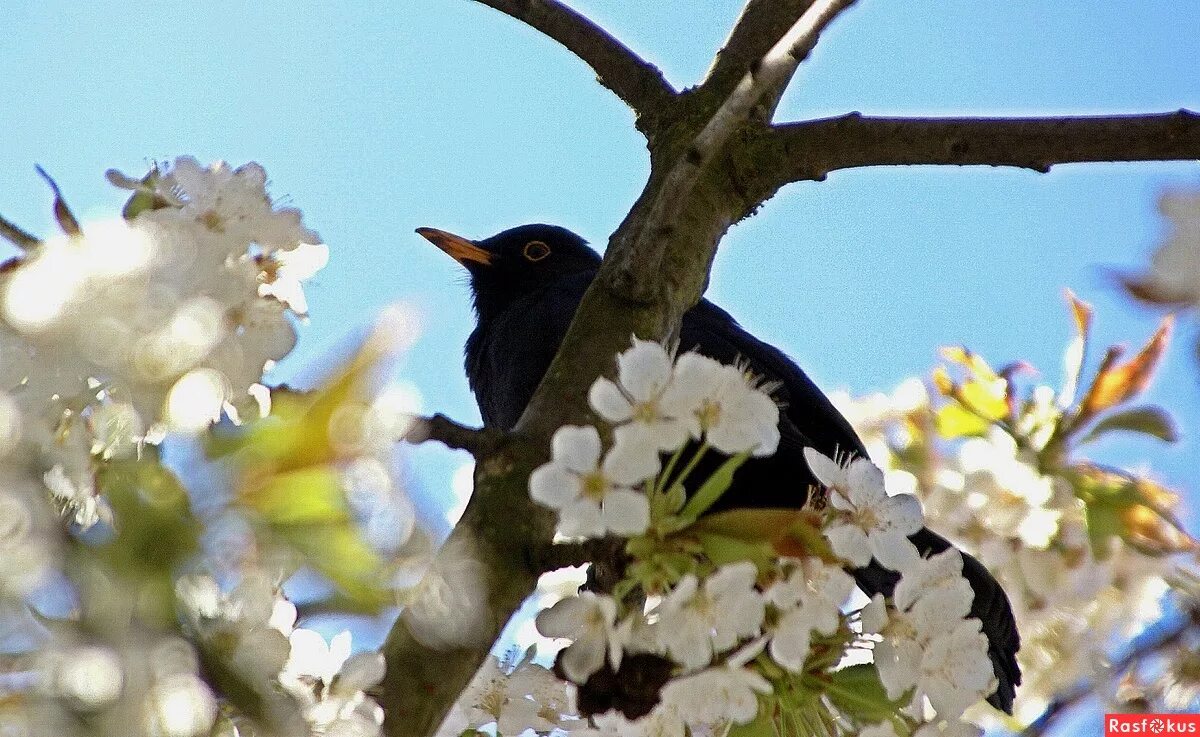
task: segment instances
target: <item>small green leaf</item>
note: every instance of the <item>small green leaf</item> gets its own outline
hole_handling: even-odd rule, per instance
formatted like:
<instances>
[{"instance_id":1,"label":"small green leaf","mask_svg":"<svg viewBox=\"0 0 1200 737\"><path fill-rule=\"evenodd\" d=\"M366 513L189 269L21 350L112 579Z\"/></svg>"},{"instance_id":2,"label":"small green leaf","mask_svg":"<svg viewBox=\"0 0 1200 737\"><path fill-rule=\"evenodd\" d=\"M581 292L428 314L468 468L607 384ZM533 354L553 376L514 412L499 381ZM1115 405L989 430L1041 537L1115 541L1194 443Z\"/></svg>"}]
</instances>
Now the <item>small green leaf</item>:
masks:
<instances>
[{"instance_id":1,"label":"small green leaf","mask_svg":"<svg viewBox=\"0 0 1200 737\"><path fill-rule=\"evenodd\" d=\"M767 700L759 697L759 708L755 719L746 724L732 726L726 733L727 737L778 737L779 733L775 724L772 705L763 702Z\"/></svg>"},{"instance_id":2,"label":"small green leaf","mask_svg":"<svg viewBox=\"0 0 1200 737\"><path fill-rule=\"evenodd\" d=\"M944 438L952 439L961 437L982 436L986 434L991 425L987 420L970 412L957 403L948 403L937 410L936 421L937 432Z\"/></svg>"},{"instance_id":3,"label":"small green leaf","mask_svg":"<svg viewBox=\"0 0 1200 737\"><path fill-rule=\"evenodd\" d=\"M763 568L768 567L775 556L771 544L764 542L751 542L723 535L703 533L697 536L706 556L715 565L719 566L729 563L748 560Z\"/></svg>"},{"instance_id":4,"label":"small green leaf","mask_svg":"<svg viewBox=\"0 0 1200 737\"><path fill-rule=\"evenodd\" d=\"M1089 433L1080 440L1081 444L1095 441L1107 433L1118 430L1133 432L1158 438L1169 443L1176 442L1179 438L1178 431L1173 420L1165 410L1158 407L1151 406L1131 408L1109 415L1098 422Z\"/></svg>"},{"instance_id":5,"label":"small green leaf","mask_svg":"<svg viewBox=\"0 0 1200 737\"><path fill-rule=\"evenodd\" d=\"M681 509L687 501L686 490L682 484L677 483L672 485L665 495L665 503L668 513L674 513Z\"/></svg>"},{"instance_id":6,"label":"small green leaf","mask_svg":"<svg viewBox=\"0 0 1200 737\"><path fill-rule=\"evenodd\" d=\"M750 456L749 452L743 452L728 459L706 480L686 504L680 514L684 519L695 520L714 504L718 501L721 496L732 484L734 474L745 462Z\"/></svg>"},{"instance_id":7,"label":"small green leaf","mask_svg":"<svg viewBox=\"0 0 1200 737\"><path fill-rule=\"evenodd\" d=\"M348 523L339 525L330 524L294 525L272 528L274 532L304 556L306 562L326 577L348 598L361 608L371 611L377 611L389 602L390 598L385 588L386 581L382 580L383 563L374 549L364 540L356 527Z\"/></svg>"},{"instance_id":8,"label":"small green leaf","mask_svg":"<svg viewBox=\"0 0 1200 737\"><path fill-rule=\"evenodd\" d=\"M343 522L350 518L339 474L335 467L326 465L303 468L267 477L261 485L240 491L239 498L245 506L260 514L267 522L276 525Z\"/></svg>"},{"instance_id":9,"label":"small green leaf","mask_svg":"<svg viewBox=\"0 0 1200 737\"><path fill-rule=\"evenodd\" d=\"M894 716L906 699L902 698L896 701L890 700L880 680L878 671L873 664L859 664L846 667L830 674L827 695L837 708L843 712L868 722L879 722Z\"/></svg>"}]
</instances>

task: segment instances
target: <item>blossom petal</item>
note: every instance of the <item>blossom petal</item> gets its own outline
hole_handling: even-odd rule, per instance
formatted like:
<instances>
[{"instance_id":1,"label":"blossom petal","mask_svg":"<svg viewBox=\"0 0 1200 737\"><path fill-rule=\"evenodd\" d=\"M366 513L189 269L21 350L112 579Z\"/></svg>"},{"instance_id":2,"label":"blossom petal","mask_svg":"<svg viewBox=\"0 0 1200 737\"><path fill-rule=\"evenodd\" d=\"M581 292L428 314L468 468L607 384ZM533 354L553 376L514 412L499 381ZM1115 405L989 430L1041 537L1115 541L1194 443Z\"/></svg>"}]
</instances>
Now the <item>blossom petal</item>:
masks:
<instances>
[{"instance_id":1,"label":"blossom petal","mask_svg":"<svg viewBox=\"0 0 1200 737\"><path fill-rule=\"evenodd\" d=\"M535 625L538 632L547 638L577 638L584 629L584 622L593 605L581 596L572 596L560 600L550 607L539 612L535 618Z\"/></svg>"},{"instance_id":2,"label":"blossom petal","mask_svg":"<svg viewBox=\"0 0 1200 737\"><path fill-rule=\"evenodd\" d=\"M859 527L847 524L832 524L823 531L836 555L847 560L857 567L862 567L868 565L871 559L871 551L866 533Z\"/></svg>"},{"instance_id":3,"label":"blossom petal","mask_svg":"<svg viewBox=\"0 0 1200 737\"><path fill-rule=\"evenodd\" d=\"M655 342L634 339L632 347L618 356L618 374L621 385L635 401L646 401L656 397L663 391L671 377L672 368L671 359L663 346Z\"/></svg>"},{"instance_id":4,"label":"blossom petal","mask_svg":"<svg viewBox=\"0 0 1200 737\"><path fill-rule=\"evenodd\" d=\"M924 517L920 501L912 494L900 494L895 496L885 498L878 505L879 513L878 518L891 529L906 536L914 534L924 526Z\"/></svg>"},{"instance_id":5,"label":"blossom petal","mask_svg":"<svg viewBox=\"0 0 1200 737\"><path fill-rule=\"evenodd\" d=\"M603 667L605 660L605 642L604 638L586 637L573 643L563 651L560 661L564 673L571 682L578 683L584 683L594 673L598 671Z\"/></svg>"},{"instance_id":6,"label":"blossom petal","mask_svg":"<svg viewBox=\"0 0 1200 737\"><path fill-rule=\"evenodd\" d=\"M776 662L791 672L800 672L809 653L810 647L811 628L801 609L794 609L784 614L779 623L769 646L769 653Z\"/></svg>"},{"instance_id":7,"label":"blossom petal","mask_svg":"<svg viewBox=\"0 0 1200 737\"><path fill-rule=\"evenodd\" d=\"M826 488L844 488L846 484L846 473L844 469L832 460L812 447L806 447L803 452L806 461L813 474Z\"/></svg>"},{"instance_id":8,"label":"blossom petal","mask_svg":"<svg viewBox=\"0 0 1200 737\"><path fill-rule=\"evenodd\" d=\"M581 498L563 507L560 511L558 531L566 537L598 537L604 535L604 528L600 506L596 501L586 498Z\"/></svg>"},{"instance_id":9,"label":"blossom petal","mask_svg":"<svg viewBox=\"0 0 1200 737\"><path fill-rule=\"evenodd\" d=\"M597 429L591 426L568 426L558 428L552 439L552 457L554 461L577 473L588 473L597 469L601 453L601 442Z\"/></svg>"},{"instance_id":10,"label":"blossom petal","mask_svg":"<svg viewBox=\"0 0 1200 737\"><path fill-rule=\"evenodd\" d=\"M853 503L858 506L870 505L874 506L886 499L884 475L881 469L869 460L864 458L859 458L854 460L846 471L846 480L849 492L848 496Z\"/></svg>"},{"instance_id":11,"label":"blossom petal","mask_svg":"<svg viewBox=\"0 0 1200 737\"><path fill-rule=\"evenodd\" d=\"M624 490L614 490L607 494L602 503L602 515L604 527L608 530L622 536L630 536L643 534L649 526L650 514L648 498L642 493Z\"/></svg>"},{"instance_id":12,"label":"blossom petal","mask_svg":"<svg viewBox=\"0 0 1200 737\"><path fill-rule=\"evenodd\" d=\"M552 462L543 465L534 470L530 475L529 482L530 495L535 501L552 508L559 509L579 498L580 494L580 488L579 477L573 474L557 463Z\"/></svg>"},{"instance_id":13,"label":"blossom petal","mask_svg":"<svg viewBox=\"0 0 1200 737\"><path fill-rule=\"evenodd\" d=\"M629 401L614 382L604 377L598 377L592 385L589 391L589 404L601 417L611 423L619 423L626 422L632 418L632 407Z\"/></svg>"},{"instance_id":14,"label":"blossom petal","mask_svg":"<svg viewBox=\"0 0 1200 737\"><path fill-rule=\"evenodd\" d=\"M886 532L873 532L868 537L869 546L871 554L882 566L891 570L902 570L914 564L920 557L915 545L903 534L893 531Z\"/></svg>"},{"instance_id":15,"label":"blossom petal","mask_svg":"<svg viewBox=\"0 0 1200 737\"><path fill-rule=\"evenodd\" d=\"M643 426L635 423L619 427L614 433L614 446L607 454L602 464L602 470L605 476L617 484L631 487L656 475L660 468L660 462L658 449Z\"/></svg>"}]
</instances>

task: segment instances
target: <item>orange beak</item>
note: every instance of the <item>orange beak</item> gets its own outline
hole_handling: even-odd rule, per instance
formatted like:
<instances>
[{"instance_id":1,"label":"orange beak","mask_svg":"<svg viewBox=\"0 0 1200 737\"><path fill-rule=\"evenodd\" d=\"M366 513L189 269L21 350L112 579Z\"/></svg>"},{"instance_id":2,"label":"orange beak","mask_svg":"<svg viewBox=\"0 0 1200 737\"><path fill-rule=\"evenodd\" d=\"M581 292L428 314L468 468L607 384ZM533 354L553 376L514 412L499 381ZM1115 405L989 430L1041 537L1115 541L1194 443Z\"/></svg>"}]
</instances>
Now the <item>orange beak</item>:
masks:
<instances>
[{"instance_id":1,"label":"orange beak","mask_svg":"<svg viewBox=\"0 0 1200 737\"><path fill-rule=\"evenodd\" d=\"M493 259L493 255L485 249L466 239L448 232L433 228L422 227L416 229L416 233L429 241L464 266L474 263L485 265L490 265Z\"/></svg>"}]
</instances>

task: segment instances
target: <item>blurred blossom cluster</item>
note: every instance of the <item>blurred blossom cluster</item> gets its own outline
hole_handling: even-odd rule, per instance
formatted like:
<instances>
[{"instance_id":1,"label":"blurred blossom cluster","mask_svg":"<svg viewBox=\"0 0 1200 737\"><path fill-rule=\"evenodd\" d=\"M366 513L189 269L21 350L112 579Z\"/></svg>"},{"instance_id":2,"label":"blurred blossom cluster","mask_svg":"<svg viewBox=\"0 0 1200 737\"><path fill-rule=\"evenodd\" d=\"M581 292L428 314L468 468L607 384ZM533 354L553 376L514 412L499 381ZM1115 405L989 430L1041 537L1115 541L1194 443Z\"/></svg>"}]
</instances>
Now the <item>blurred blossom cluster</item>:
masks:
<instances>
[{"instance_id":1,"label":"blurred blossom cluster","mask_svg":"<svg viewBox=\"0 0 1200 737\"><path fill-rule=\"evenodd\" d=\"M606 427L563 427L553 436L551 460L530 475L530 492L535 500L558 511L560 538L581 541L616 535L624 539L628 565L610 592L561 590L543 597L535 628L559 650L552 671L532 662L532 647L523 657L489 662L460 700L441 732L447 735L486 729L513 736L528 728L576 735L633 737L742 734L825 735L878 734L979 734L959 718L997 687L980 621L967 615L974 597L955 550L924 560L907 537L924 525L920 503L912 495L888 495L882 470L864 458L844 465L806 448L805 459L826 490L801 510L738 510L704 515L731 484L733 472L750 457L774 454L778 443L778 409L769 392L742 369L690 353L674 358L658 343L637 340L617 358L617 381L597 379L589 400ZM894 600L878 596L862 610L848 606L855 584L850 572L872 556L901 575ZM708 453L724 459L707 478L692 478ZM695 494L685 495L684 483L697 482ZM613 438L606 452L601 436Z\"/></svg>"},{"instance_id":2,"label":"blurred blossom cluster","mask_svg":"<svg viewBox=\"0 0 1200 737\"><path fill-rule=\"evenodd\" d=\"M1022 640L1019 661L1025 677L1016 702L1016 721L1027 725L1065 693L1095 689L1099 697L1117 701L1117 682L1131 673L1112 668L1112 656L1164 615L1163 606L1195 610L1197 592L1177 583L1193 569L1196 545L1178 522L1177 496L1143 472L1108 467L1081 457L1093 442L1112 433L1140 434L1157 442L1175 440L1174 424L1163 409L1132 404L1148 384L1167 342L1169 320L1134 357L1123 361L1120 349L1108 349L1089 385L1082 382L1091 316L1090 307L1070 296L1077 333L1066 353L1064 387L1023 386L1019 377L1029 369L1020 363L995 371L979 356L958 348L945 350L948 365L934 371L932 394L920 380L909 380L889 395L833 397L887 473L889 484L919 495L931 527L977 557L995 574L1011 598ZM1168 653L1167 672L1188 669L1191 647L1181 646Z\"/></svg>"},{"instance_id":3,"label":"blurred blossom cluster","mask_svg":"<svg viewBox=\"0 0 1200 737\"><path fill-rule=\"evenodd\" d=\"M1166 237L1151 256L1149 270L1141 274L1126 274L1120 278L1127 291L1137 300L1157 307L1183 311L1200 309L1200 188L1169 190L1160 195L1158 204L1167 226ZM1195 348L1200 357L1200 342Z\"/></svg>"},{"instance_id":4,"label":"blurred blossom cluster","mask_svg":"<svg viewBox=\"0 0 1200 737\"><path fill-rule=\"evenodd\" d=\"M411 313L393 309L356 357L314 392L264 386L263 374L295 346L297 321L307 312L302 285L328 260L326 248L293 208L277 207L266 192L266 173L259 165L204 165L184 156L138 180L110 171L109 182L131 191L120 218L81 225L54 184L54 212L63 234L39 240L0 217L0 233L21 250L0 268L0 640L0 734L199 736L273 733L370 737L380 732L383 711L366 692L383 678L382 657L374 652L351 654L348 632L328 641L297 623L304 616L282 591L300 571L323 577L328 593L301 591L308 605L374 614L396 600L390 572L416 537L414 509L397 480L393 442L406 431L420 397L400 385L378 391L381 364L415 335Z\"/></svg>"},{"instance_id":5,"label":"blurred blossom cluster","mask_svg":"<svg viewBox=\"0 0 1200 737\"><path fill-rule=\"evenodd\" d=\"M1152 256L1149 273L1136 277L1126 277L1125 282L1127 287L1136 297L1152 303L1186 307L1200 306L1200 191L1177 190L1164 193L1159 200L1159 209L1168 222L1168 236Z\"/></svg>"}]
</instances>

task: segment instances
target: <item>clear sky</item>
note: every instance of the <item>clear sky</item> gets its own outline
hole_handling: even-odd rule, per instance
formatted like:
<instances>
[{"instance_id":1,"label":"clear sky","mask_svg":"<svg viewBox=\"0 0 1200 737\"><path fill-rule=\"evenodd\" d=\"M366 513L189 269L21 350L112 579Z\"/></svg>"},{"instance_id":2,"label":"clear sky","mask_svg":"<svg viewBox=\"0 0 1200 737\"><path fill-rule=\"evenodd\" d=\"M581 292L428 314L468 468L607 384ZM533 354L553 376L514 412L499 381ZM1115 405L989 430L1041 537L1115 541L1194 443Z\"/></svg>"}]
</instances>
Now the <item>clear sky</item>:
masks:
<instances>
[{"instance_id":1,"label":"clear sky","mask_svg":"<svg viewBox=\"0 0 1200 737\"><path fill-rule=\"evenodd\" d=\"M423 337L400 368L435 410L478 421L461 369L461 346L473 323L457 266L411 232L432 225L478 238L527 221L565 224L601 246L640 190L648 159L629 112L568 52L495 11L466 0L364 0L356 3L7 0L0 11L6 37L0 48L0 212L38 233L50 230L49 196L32 168L38 162L56 177L79 214L112 215L122 198L101 176L107 167L142 172L151 160L189 153L204 160L261 161L273 179L273 192L300 207L331 248L331 263L309 289L312 319L277 378L296 376L330 360L330 351L386 304L403 299L423 314ZM1061 291L1069 286L1097 307L1095 333L1100 342L1140 342L1151 332L1158 315L1129 303L1113 286L1110 269L1141 265L1164 229L1153 202L1164 186L1200 186L1200 164L1068 165L1048 175L982 168L894 168L837 172L824 182L792 185L723 241L708 294L755 332L790 352L826 389L879 390L932 367L938 345L964 342L998 364L1026 358L1057 383L1062 348L1070 331ZM827 116L854 110L878 114L1060 114L1200 109L1200 3L1174 0L1104 1L861 0L830 29L786 96L779 119ZM677 87L698 82L738 11L737 0L577 0L572 3L661 67ZM1195 320L1184 320L1151 398L1175 410L1186 438L1168 451L1143 443L1099 446L1097 456L1131 463L1146 460L1199 504L1200 399ZM442 494L461 456L422 449L415 458L422 487Z\"/></svg>"}]
</instances>

